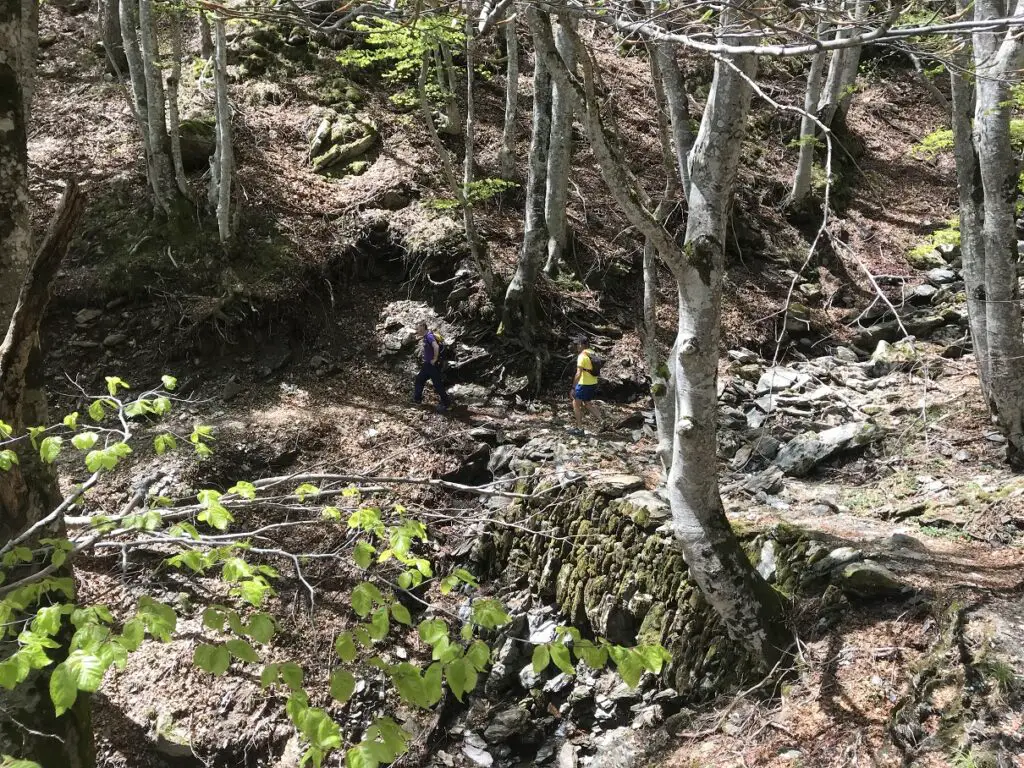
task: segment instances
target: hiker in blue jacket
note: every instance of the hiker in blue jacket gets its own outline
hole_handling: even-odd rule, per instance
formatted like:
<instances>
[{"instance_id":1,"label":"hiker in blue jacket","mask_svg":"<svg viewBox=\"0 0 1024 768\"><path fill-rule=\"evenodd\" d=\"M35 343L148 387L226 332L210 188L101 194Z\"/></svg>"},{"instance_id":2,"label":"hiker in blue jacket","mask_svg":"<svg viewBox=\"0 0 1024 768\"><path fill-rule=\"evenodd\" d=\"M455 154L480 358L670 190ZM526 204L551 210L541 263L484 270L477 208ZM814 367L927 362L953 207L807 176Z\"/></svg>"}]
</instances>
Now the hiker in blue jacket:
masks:
<instances>
[{"instance_id":1,"label":"hiker in blue jacket","mask_svg":"<svg viewBox=\"0 0 1024 768\"><path fill-rule=\"evenodd\" d=\"M429 330L426 322L422 321L417 325L417 334L423 339L422 350L422 361L420 370L415 380L414 394L412 399L414 404L421 404L424 386L429 379L440 400L437 411L444 414L449 409L451 402L443 382L443 362L441 358L441 343L435 333Z\"/></svg>"}]
</instances>

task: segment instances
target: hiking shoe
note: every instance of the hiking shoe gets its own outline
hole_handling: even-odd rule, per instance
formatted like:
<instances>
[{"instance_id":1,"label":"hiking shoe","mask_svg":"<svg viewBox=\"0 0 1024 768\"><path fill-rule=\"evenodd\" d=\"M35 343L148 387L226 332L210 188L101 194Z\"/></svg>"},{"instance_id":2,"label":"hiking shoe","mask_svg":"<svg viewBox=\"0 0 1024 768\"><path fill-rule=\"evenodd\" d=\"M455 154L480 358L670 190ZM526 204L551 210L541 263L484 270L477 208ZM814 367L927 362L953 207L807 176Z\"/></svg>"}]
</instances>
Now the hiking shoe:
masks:
<instances>
[{"instance_id":1,"label":"hiking shoe","mask_svg":"<svg viewBox=\"0 0 1024 768\"><path fill-rule=\"evenodd\" d=\"M437 413L442 414L446 414L449 410L448 406L443 404L439 404L435 409Z\"/></svg>"},{"instance_id":2,"label":"hiking shoe","mask_svg":"<svg viewBox=\"0 0 1024 768\"><path fill-rule=\"evenodd\" d=\"M567 431L569 435L576 436L584 436L584 430L577 428L569 428Z\"/></svg>"}]
</instances>

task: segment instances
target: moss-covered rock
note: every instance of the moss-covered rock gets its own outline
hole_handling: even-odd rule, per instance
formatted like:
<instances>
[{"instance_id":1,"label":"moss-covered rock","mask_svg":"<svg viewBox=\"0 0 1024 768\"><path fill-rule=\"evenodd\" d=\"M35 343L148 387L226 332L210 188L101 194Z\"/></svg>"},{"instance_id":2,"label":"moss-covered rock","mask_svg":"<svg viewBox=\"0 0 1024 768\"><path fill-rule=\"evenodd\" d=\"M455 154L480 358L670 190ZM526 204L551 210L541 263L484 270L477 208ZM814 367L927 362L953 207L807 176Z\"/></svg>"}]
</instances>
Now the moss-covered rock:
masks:
<instances>
[{"instance_id":1,"label":"moss-covered rock","mask_svg":"<svg viewBox=\"0 0 1024 768\"><path fill-rule=\"evenodd\" d=\"M717 614L711 609L690 577L680 551L665 523L670 518L662 501L642 490L620 499L588 486L573 486L554 498L550 494L513 504L503 514L537 533L526 533L520 528L495 525L475 550L483 570L509 582L527 583L531 592L555 603L569 621L585 632L590 632L621 644L662 643L673 656L662 675L664 683L689 699L703 699L756 678L761 674L756 663L741 646L729 638ZM809 560L823 558L823 546L809 544L799 531L782 525L767 531L751 530L740 534L745 550L758 554L770 539L776 562L790 592L822 585L821 572L808 566ZM530 491L540 480L527 476L519 478L519 491Z\"/></svg>"},{"instance_id":2,"label":"moss-covered rock","mask_svg":"<svg viewBox=\"0 0 1024 768\"><path fill-rule=\"evenodd\" d=\"M310 155L313 168L316 172L336 171L342 168L349 173L363 173L369 166L369 162L364 160L362 165L351 161L358 161L375 146L379 138L376 126L370 119L328 110L323 113L316 129L310 134Z\"/></svg>"},{"instance_id":3,"label":"moss-covered rock","mask_svg":"<svg viewBox=\"0 0 1024 768\"><path fill-rule=\"evenodd\" d=\"M215 119L211 116L205 116L181 121L179 128L182 156L182 161L185 171L190 172L205 170L209 165L209 159L214 155L216 139Z\"/></svg>"}]
</instances>

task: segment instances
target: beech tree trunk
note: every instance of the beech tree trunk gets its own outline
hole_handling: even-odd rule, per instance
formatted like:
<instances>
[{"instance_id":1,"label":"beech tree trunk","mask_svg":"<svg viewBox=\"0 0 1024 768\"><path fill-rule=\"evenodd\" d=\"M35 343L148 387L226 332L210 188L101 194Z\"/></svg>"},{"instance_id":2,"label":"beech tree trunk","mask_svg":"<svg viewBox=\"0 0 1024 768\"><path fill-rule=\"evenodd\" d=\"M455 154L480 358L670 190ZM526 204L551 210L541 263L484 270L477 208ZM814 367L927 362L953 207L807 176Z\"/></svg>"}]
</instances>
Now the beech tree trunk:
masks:
<instances>
[{"instance_id":1,"label":"beech tree trunk","mask_svg":"<svg viewBox=\"0 0 1024 768\"><path fill-rule=\"evenodd\" d=\"M803 109L805 114L801 118L799 141L799 155L790 196L787 202L789 206L799 207L805 202L810 191L814 157L817 143L818 124L814 119L822 88L822 73L824 69L825 57L824 51L812 55L808 76ZM818 37L822 37L824 30L824 21L818 21Z\"/></svg>"},{"instance_id":2,"label":"beech tree trunk","mask_svg":"<svg viewBox=\"0 0 1024 768\"><path fill-rule=\"evenodd\" d=\"M673 521L690 573L711 605L722 618L731 637L743 644L768 671L785 659L793 640L785 624L783 598L756 573L729 525L718 489L716 431L717 394L716 387L726 213L733 189L752 91L744 76L752 75L757 61L751 56L734 56L716 63L714 79L692 155L689 212L684 249L680 249L647 207L650 202L632 176L616 158L605 138L589 60L582 52L578 55L584 82L582 89L573 87L575 107L584 122L601 174L620 207L641 233L650 238L675 275L679 293L679 329L670 366L677 387L674 445L669 485ZM545 57L553 77L569 85L568 68L556 52L548 19L533 7L527 11L538 55ZM723 30L736 22L735 12L722 13Z\"/></svg>"},{"instance_id":3,"label":"beech tree trunk","mask_svg":"<svg viewBox=\"0 0 1024 768\"><path fill-rule=\"evenodd\" d=\"M176 11L172 11L171 24L171 32L172 54L171 71L167 79L167 91L170 146L176 184L181 195L187 199L191 198L191 192L188 186L183 165L180 135L180 124L178 102L178 90L181 74L182 45L181 34L181 17Z\"/></svg>"},{"instance_id":4,"label":"beech tree trunk","mask_svg":"<svg viewBox=\"0 0 1024 768\"><path fill-rule=\"evenodd\" d=\"M234 161L231 126L231 113L228 90L227 73L227 48L224 19L218 16L215 20L215 49L214 76L216 100L216 141L214 157L211 161L211 175L210 202L215 208L218 225L219 238L222 244L226 243L232 238L231 193L234 171Z\"/></svg>"},{"instance_id":5,"label":"beech tree trunk","mask_svg":"<svg viewBox=\"0 0 1024 768\"><path fill-rule=\"evenodd\" d=\"M120 12L120 0L103 0L99 9L100 34L107 60L109 70L120 79L127 70L128 66L121 29Z\"/></svg>"},{"instance_id":6,"label":"beech tree trunk","mask_svg":"<svg viewBox=\"0 0 1024 768\"><path fill-rule=\"evenodd\" d=\"M652 42L649 47L655 65L663 87L671 131L672 144L684 199L688 200L690 183L689 154L692 148L694 139L690 126L690 114L684 77L678 63L674 45L666 42Z\"/></svg>"},{"instance_id":7,"label":"beech tree trunk","mask_svg":"<svg viewBox=\"0 0 1024 768\"><path fill-rule=\"evenodd\" d=\"M215 49L212 35L208 19L205 12L198 13L200 36L200 54L203 59L208 60L215 55Z\"/></svg>"},{"instance_id":8,"label":"beech tree trunk","mask_svg":"<svg viewBox=\"0 0 1024 768\"><path fill-rule=\"evenodd\" d=\"M834 50L831 57L826 82L818 107L819 117L825 125L831 127L836 118L843 119L855 85L860 61L861 46L857 45ZM869 0L847 0L842 5L852 12L852 18L859 21L864 19L870 4ZM848 26L836 32L836 40L848 39L854 35L854 27Z\"/></svg>"},{"instance_id":9,"label":"beech tree trunk","mask_svg":"<svg viewBox=\"0 0 1024 768\"><path fill-rule=\"evenodd\" d=\"M535 314L535 284L547 253L548 231L545 218L546 182L548 163L548 147L551 129L552 82L545 57L535 52L534 61L534 82L532 134L529 155L523 242L516 270L505 294L502 325L505 333L516 331L526 346L531 342Z\"/></svg>"},{"instance_id":10,"label":"beech tree trunk","mask_svg":"<svg viewBox=\"0 0 1024 768\"><path fill-rule=\"evenodd\" d=\"M974 90L973 130L969 134L970 96L963 74L953 73L953 124L961 214L961 232L965 281L980 378L991 408L1007 441L1007 459L1013 466L1024 467L1024 345L1017 268L1018 255L1015 222L1015 208L1020 169L1012 147L1010 129L1013 106L1011 86L1019 81L1024 62L1024 47L1016 32L1004 29L973 32ZM974 20L996 19L1024 12L1024 0L1007 4L1001 0L975 0Z\"/></svg>"},{"instance_id":11,"label":"beech tree trunk","mask_svg":"<svg viewBox=\"0 0 1024 768\"><path fill-rule=\"evenodd\" d=\"M152 11L152 0L138 0L139 4L139 39L146 96L146 123L149 136L149 146L152 159L150 167L153 174L152 185L157 206L170 215L171 204L175 197L173 189L174 179L167 126L166 103L159 60L160 53Z\"/></svg>"},{"instance_id":12,"label":"beech tree trunk","mask_svg":"<svg viewBox=\"0 0 1024 768\"><path fill-rule=\"evenodd\" d=\"M545 218L548 231L547 256L544 271L551 276L556 275L566 247L568 232L566 211L569 173L571 165L573 112L570 95L556 82L552 84L551 121L546 185ZM567 16L561 16L555 26L555 41L558 52L569 67L571 72L575 72L575 54L572 41L567 30L574 22Z\"/></svg>"},{"instance_id":13,"label":"beech tree trunk","mask_svg":"<svg viewBox=\"0 0 1024 768\"><path fill-rule=\"evenodd\" d=\"M21 88L26 122L31 119L35 87L36 58L38 53L39 0L22 0L22 20L20 25L21 35L21 49L20 53L22 78Z\"/></svg>"},{"instance_id":14,"label":"beech tree trunk","mask_svg":"<svg viewBox=\"0 0 1024 768\"><path fill-rule=\"evenodd\" d=\"M504 24L504 30L507 54L505 107L501 147L499 153L500 177L505 180L511 180L515 177L516 169L515 140L516 130L516 118L518 103L519 58L516 19L511 17Z\"/></svg>"}]
</instances>

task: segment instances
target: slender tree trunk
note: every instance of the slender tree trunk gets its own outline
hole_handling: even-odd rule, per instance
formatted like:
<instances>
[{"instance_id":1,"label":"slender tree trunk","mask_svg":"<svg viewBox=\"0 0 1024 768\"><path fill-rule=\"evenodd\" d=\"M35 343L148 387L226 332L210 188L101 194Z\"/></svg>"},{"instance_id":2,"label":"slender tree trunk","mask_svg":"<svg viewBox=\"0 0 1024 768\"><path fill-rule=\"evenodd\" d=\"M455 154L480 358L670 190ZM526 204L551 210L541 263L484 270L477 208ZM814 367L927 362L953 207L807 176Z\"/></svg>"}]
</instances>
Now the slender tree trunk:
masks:
<instances>
[{"instance_id":1,"label":"slender tree trunk","mask_svg":"<svg viewBox=\"0 0 1024 768\"><path fill-rule=\"evenodd\" d=\"M418 91L421 114L426 129L440 161L444 177L463 213L464 225L471 255L488 295L493 293L493 273L477 231L471 205L466 197L464 186L456 175L449 153L442 142L435 124L426 88L429 72L431 53L425 53L422 59L418 83Z\"/></svg>"},{"instance_id":2,"label":"slender tree trunk","mask_svg":"<svg viewBox=\"0 0 1024 768\"><path fill-rule=\"evenodd\" d=\"M215 20L215 59L214 74L216 98L216 143L214 163L217 171L212 175L217 184L210 191L211 203L215 203L219 235L221 243L227 243L232 237L231 193L234 170L234 161L231 124L231 112L228 89L227 74L227 48L224 19L218 16Z\"/></svg>"},{"instance_id":3,"label":"slender tree trunk","mask_svg":"<svg viewBox=\"0 0 1024 768\"><path fill-rule=\"evenodd\" d=\"M465 142L463 176L463 194L468 196L474 177L475 151L475 123L474 63L475 29L469 16L466 18L466 54L467 104L464 136ZM469 199L465 199L463 207L464 224L471 251L471 255L476 265L488 295L493 299L494 279L486 245L476 228L472 203Z\"/></svg>"},{"instance_id":4,"label":"slender tree trunk","mask_svg":"<svg viewBox=\"0 0 1024 768\"><path fill-rule=\"evenodd\" d=\"M651 379L651 391L655 415L658 456L666 473L671 468L675 417L675 386L671 372L657 340L657 312L658 290L657 249L651 237L645 237L643 257L644 298L643 317L643 346L648 373ZM654 217L659 225L664 226L672 207L674 197L681 184L673 144L671 122L664 85L665 79L659 63L659 57L653 50L657 44L649 44L652 78L656 101L663 165L666 175L666 183L663 195L654 212ZM684 163L690 148L688 144L683 155ZM673 350L667 360L675 358Z\"/></svg>"},{"instance_id":5,"label":"slender tree trunk","mask_svg":"<svg viewBox=\"0 0 1024 768\"><path fill-rule=\"evenodd\" d=\"M444 96L446 121L440 130L446 134L458 137L463 131L462 117L456 98L457 79L452 55L448 46L442 43L440 47L441 56L438 62L438 81Z\"/></svg>"},{"instance_id":6,"label":"slender tree trunk","mask_svg":"<svg viewBox=\"0 0 1024 768\"><path fill-rule=\"evenodd\" d=\"M171 35L172 53L171 72L167 79L168 116L170 133L169 137L176 184L181 195L187 199L191 199L191 192L188 185L183 165L180 135L180 125L178 101L178 90L181 74L182 45L181 34L181 21L180 16L176 11L172 11L171 24Z\"/></svg>"},{"instance_id":7,"label":"slender tree trunk","mask_svg":"<svg viewBox=\"0 0 1024 768\"><path fill-rule=\"evenodd\" d=\"M857 45L834 50L831 58L826 83L818 109L821 121L830 128L837 117L843 119L856 82L860 58L861 46ZM852 15L855 20L859 21L864 19L870 4L869 0L848 0L842 4L848 9L852 9ZM836 33L836 39L847 39L853 36L855 30L851 25Z\"/></svg>"},{"instance_id":8,"label":"slender tree trunk","mask_svg":"<svg viewBox=\"0 0 1024 768\"><path fill-rule=\"evenodd\" d=\"M571 166L573 113L570 95L556 83L552 83L552 111L546 184L545 219L548 231L547 258L544 270L548 275L556 275L565 250L568 236L567 217L567 207L568 179ZM567 16L561 16L555 26L555 39L557 50L572 72L575 72L575 53L572 40L566 29L575 23Z\"/></svg>"},{"instance_id":9,"label":"slender tree trunk","mask_svg":"<svg viewBox=\"0 0 1024 768\"><path fill-rule=\"evenodd\" d=\"M630 222L651 239L676 276L679 292L679 332L670 366L677 386L674 444L669 490L674 524L690 573L711 605L722 618L732 638L742 643L769 670L784 660L793 640L785 625L783 600L753 569L728 522L718 489L716 431L717 394L716 386L726 212L734 184L751 95L750 85L723 60L716 63L714 80L692 155L690 204L685 247L681 250L645 205L645 196L628 171L621 166L604 137L589 58L579 55L584 91L575 88L577 113L584 119L596 160L607 185ZM528 12L537 52L548 62L553 77L569 84L568 70L555 50L549 24L539 11L531 7ZM732 57L730 62L746 75L754 73L755 57ZM735 12L725 11L722 21L724 30L735 22Z\"/></svg>"},{"instance_id":10,"label":"slender tree trunk","mask_svg":"<svg viewBox=\"0 0 1024 768\"><path fill-rule=\"evenodd\" d=\"M517 29L516 19L513 17L504 23L507 56L505 109L501 147L499 154L500 177L507 180L515 179L516 169L515 138L516 134L516 118L518 102L519 60Z\"/></svg>"},{"instance_id":11,"label":"slender tree trunk","mask_svg":"<svg viewBox=\"0 0 1024 768\"><path fill-rule=\"evenodd\" d=\"M799 207L804 203L810 192L813 164L817 141L818 125L814 118L822 87L822 73L824 68L825 56L824 52L818 52L812 56L808 76L803 109L805 113L801 119L799 142L799 154L790 196L787 202L789 206ZM818 38L823 36L825 24L823 20L818 20Z\"/></svg>"},{"instance_id":12,"label":"slender tree trunk","mask_svg":"<svg viewBox=\"0 0 1024 768\"><path fill-rule=\"evenodd\" d=\"M529 155L525 218L523 242L516 270L506 291L502 324L504 332L515 330L527 346L532 338L535 309L535 284L547 253L548 231L545 219L546 179L548 163L548 145L551 127L552 82L544 56L535 52L534 70L533 121Z\"/></svg>"},{"instance_id":13,"label":"slender tree trunk","mask_svg":"<svg viewBox=\"0 0 1024 768\"><path fill-rule=\"evenodd\" d=\"M120 25L124 53L126 58L130 92L129 99L136 122L139 128L146 164L147 179L155 200L160 191L156 185L157 172L154 166L154 157L148 124L149 114L145 76L141 50L137 31L138 5L134 0L126 0L119 3Z\"/></svg>"},{"instance_id":14,"label":"slender tree trunk","mask_svg":"<svg viewBox=\"0 0 1024 768\"><path fill-rule=\"evenodd\" d=\"M991 393L992 379L989 367L990 355L986 317L985 288L985 246L983 236L984 201L977 155L972 135L972 124L975 106L974 85L966 79L970 64L970 55L961 51L954 60L955 67L950 69L952 100L951 121L954 139L954 151L958 185L962 262L971 334L982 391L994 414L995 408Z\"/></svg>"},{"instance_id":15,"label":"slender tree trunk","mask_svg":"<svg viewBox=\"0 0 1024 768\"><path fill-rule=\"evenodd\" d=\"M173 189L174 179L166 114L166 105L160 65L160 55L155 24L152 14L152 0L139 0L139 38L146 94L147 126L149 137L149 146L152 158L153 186L157 205L167 214L171 214L171 203L175 196Z\"/></svg>"},{"instance_id":16,"label":"slender tree trunk","mask_svg":"<svg viewBox=\"0 0 1024 768\"><path fill-rule=\"evenodd\" d=\"M103 0L100 7L100 34L110 71L120 79L123 73L127 71L128 64L124 48L120 17L120 0Z\"/></svg>"},{"instance_id":17,"label":"slender tree trunk","mask_svg":"<svg viewBox=\"0 0 1024 768\"><path fill-rule=\"evenodd\" d=\"M671 130L672 144L684 199L688 200L690 183L689 154L692 148L694 139L690 126L690 114L684 77L677 60L674 44L663 42L653 42L649 46L663 85Z\"/></svg>"},{"instance_id":18,"label":"slender tree trunk","mask_svg":"<svg viewBox=\"0 0 1024 768\"><path fill-rule=\"evenodd\" d=\"M206 13L202 11L198 13L200 37L200 55L205 60L210 60L215 54L215 48L209 23Z\"/></svg>"},{"instance_id":19,"label":"slender tree trunk","mask_svg":"<svg viewBox=\"0 0 1024 768\"><path fill-rule=\"evenodd\" d=\"M1017 272L1018 255L1015 222L1015 207L1020 168L1012 148L1010 125L1013 104L1011 85L1019 81L1024 62L1024 47L1015 31L978 31L974 33L975 101L973 138L984 204L981 235L984 252L984 275L985 322L988 345L989 394L1002 430L1007 439L1007 459L1016 466L1024 468L1024 340L1022 336L1021 300ZM975 0L975 19L982 20L1005 17L1007 9L997 0ZM1016 3L1018 14L1024 10L1024 0Z\"/></svg>"}]
</instances>

